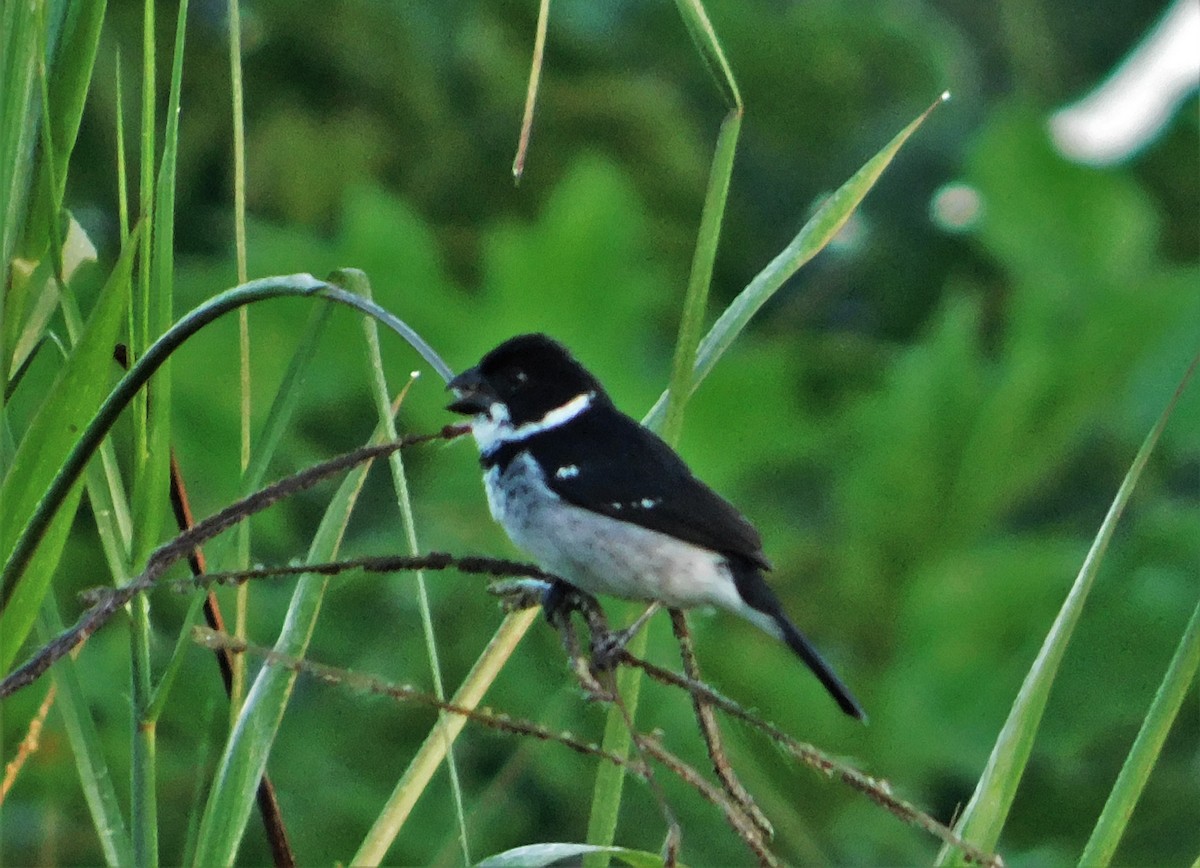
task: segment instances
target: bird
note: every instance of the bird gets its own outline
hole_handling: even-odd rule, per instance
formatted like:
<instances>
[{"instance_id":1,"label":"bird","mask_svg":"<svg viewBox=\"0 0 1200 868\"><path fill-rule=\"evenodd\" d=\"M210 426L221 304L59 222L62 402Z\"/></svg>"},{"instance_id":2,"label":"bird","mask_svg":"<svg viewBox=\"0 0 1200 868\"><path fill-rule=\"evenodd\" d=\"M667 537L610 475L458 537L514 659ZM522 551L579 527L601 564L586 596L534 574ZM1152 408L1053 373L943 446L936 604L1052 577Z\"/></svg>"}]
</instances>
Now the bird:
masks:
<instances>
[{"instance_id":1,"label":"bird","mask_svg":"<svg viewBox=\"0 0 1200 868\"><path fill-rule=\"evenodd\" d=\"M711 606L734 613L784 643L805 663L846 715L865 721L865 710L792 621L762 574L770 568L758 530L733 505L696 477L678 454L655 433L618 409L599 381L563 345L542 333L513 336L484 355L479 363L452 378L446 388L455 394L448 411L472 417L470 428L479 450L489 511L511 539L544 569L580 591L647 602L676 608Z\"/></svg>"}]
</instances>

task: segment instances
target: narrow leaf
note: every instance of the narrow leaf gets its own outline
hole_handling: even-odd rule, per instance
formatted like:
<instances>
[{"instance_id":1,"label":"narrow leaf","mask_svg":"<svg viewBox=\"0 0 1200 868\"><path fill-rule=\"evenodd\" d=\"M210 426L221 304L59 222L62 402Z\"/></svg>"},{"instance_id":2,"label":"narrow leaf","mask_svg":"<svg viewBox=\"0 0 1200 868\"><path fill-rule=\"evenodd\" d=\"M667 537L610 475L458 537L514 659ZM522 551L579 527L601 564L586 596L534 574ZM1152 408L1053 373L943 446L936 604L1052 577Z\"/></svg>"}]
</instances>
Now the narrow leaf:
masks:
<instances>
[{"instance_id":1,"label":"narrow leaf","mask_svg":"<svg viewBox=\"0 0 1200 868\"><path fill-rule=\"evenodd\" d=\"M1065 601L1054 621L1012 707L970 801L955 828L960 837L986 851L995 850L1032 748L1052 685L1068 643L1079 618L1119 519L1145 466L1180 397L1200 361L1200 354L1192 362L1160 417L1147 435L1124 478ZM937 860L938 865L961 865L966 863L961 852L943 848Z\"/></svg>"},{"instance_id":2,"label":"narrow leaf","mask_svg":"<svg viewBox=\"0 0 1200 868\"><path fill-rule=\"evenodd\" d=\"M710 330L700 345L692 379L691 390L695 390L712 370L718 360L745 328L754 315L798 269L810 260L831 241L874 185L900 149L934 109L949 97L944 95L906 127L826 200L793 240L733 301ZM665 391L656 402L644 421L651 427L662 425L669 395Z\"/></svg>"},{"instance_id":3,"label":"narrow leaf","mask_svg":"<svg viewBox=\"0 0 1200 868\"><path fill-rule=\"evenodd\" d=\"M108 387L107 379L96 374L110 366L111 352L120 328L127 299L122 287L130 278L136 236L125 247L99 298L85 329L23 437L8 474L0 488L0 499L6 505L0 517L0 552L12 552L22 529L30 520L51 483L105 397ZM12 597L17 588L16 577L6 575L0 591L0 670L5 672L30 629L50 579L50 574L29 572L22 583L26 587L19 600Z\"/></svg>"}]
</instances>

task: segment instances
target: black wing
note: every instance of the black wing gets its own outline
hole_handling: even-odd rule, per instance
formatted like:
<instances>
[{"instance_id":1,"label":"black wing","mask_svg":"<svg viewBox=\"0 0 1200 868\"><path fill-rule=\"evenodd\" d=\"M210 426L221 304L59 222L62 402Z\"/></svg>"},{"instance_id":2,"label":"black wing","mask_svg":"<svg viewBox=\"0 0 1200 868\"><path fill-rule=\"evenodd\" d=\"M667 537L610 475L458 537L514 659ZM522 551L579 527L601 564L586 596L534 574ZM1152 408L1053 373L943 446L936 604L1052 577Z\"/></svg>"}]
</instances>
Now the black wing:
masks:
<instances>
[{"instance_id":1,"label":"black wing","mask_svg":"<svg viewBox=\"0 0 1200 868\"><path fill-rule=\"evenodd\" d=\"M681 458L662 439L613 407L595 406L570 423L547 431L522 444L531 451L545 472L549 487L563 499L577 506L679 538L716 552L741 556L762 569L770 569L758 532L736 508L693 475Z\"/></svg>"}]
</instances>

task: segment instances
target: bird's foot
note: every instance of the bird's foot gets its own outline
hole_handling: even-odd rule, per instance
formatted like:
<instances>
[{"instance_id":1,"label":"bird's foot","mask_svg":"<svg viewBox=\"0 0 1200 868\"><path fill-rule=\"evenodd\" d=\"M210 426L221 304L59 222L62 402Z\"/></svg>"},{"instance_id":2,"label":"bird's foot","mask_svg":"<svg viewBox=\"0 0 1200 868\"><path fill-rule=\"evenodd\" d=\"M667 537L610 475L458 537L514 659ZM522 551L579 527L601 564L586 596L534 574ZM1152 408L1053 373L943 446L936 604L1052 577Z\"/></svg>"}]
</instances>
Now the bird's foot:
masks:
<instances>
[{"instance_id":1,"label":"bird's foot","mask_svg":"<svg viewBox=\"0 0 1200 868\"><path fill-rule=\"evenodd\" d=\"M583 614L590 624L594 612L599 611L599 605L595 598L564 581L555 579L545 587L540 600L547 621L553 626L557 628L569 620L572 613L577 611Z\"/></svg>"},{"instance_id":2,"label":"bird's foot","mask_svg":"<svg viewBox=\"0 0 1200 868\"><path fill-rule=\"evenodd\" d=\"M541 579L521 578L495 581L488 584L488 592L500 599L501 606L505 612L515 612L541 606L552 584Z\"/></svg>"},{"instance_id":3,"label":"bird's foot","mask_svg":"<svg viewBox=\"0 0 1200 868\"><path fill-rule=\"evenodd\" d=\"M642 628L646 622L660 607L660 603L654 602L628 627L619 631L593 628L592 653L593 664L598 670L605 671L615 667L629 642Z\"/></svg>"}]
</instances>

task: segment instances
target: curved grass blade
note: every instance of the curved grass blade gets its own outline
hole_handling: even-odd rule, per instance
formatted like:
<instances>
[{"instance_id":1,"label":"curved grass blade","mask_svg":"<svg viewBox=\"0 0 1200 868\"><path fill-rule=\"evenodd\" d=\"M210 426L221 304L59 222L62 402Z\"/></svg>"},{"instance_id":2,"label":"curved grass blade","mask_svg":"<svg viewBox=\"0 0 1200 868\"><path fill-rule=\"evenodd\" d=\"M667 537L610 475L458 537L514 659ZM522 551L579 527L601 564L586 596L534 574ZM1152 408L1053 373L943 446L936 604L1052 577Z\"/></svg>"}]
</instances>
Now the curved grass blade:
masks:
<instances>
[{"instance_id":1,"label":"curved grass blade","mask_svg":"<svg viewBox=\"0 0 1200 868\"><path fill-rule=\"evenodd\" d=\"M712 370L718 360L741 333L754 315L798 269L810 260L828 244L849 218L905 143L936 107L950 97L945 93L898 134L822 204L815 215L804 225L790 244L738 295L712 327L700 345L690 387L693 392ZM669 394L664 391L647 416L645 423L653 428L663 423Z\"/></svg>"},{"instance_id":2,"label":"curved grass blade","mask_svg":"<svg viewBox=\"0 0 1200 868\"><path fill-rule=\"evenodd\" d=\"M955 827L959 836L986 851L994 851L1030 754L1052 685L1068 643L1079 618L1119 519L1145 466L1181 395L1200 362L1197 354L1156 423L1147 435L1124 478L1073 584L1019 692L970 801ZM966 865L962 853L944 848L938 855L937 865Z\"/></svg>"},{"instance_id":3,"label":"curved grass blade","mask_svg":"<svg viewBox=\"0 0 1200 868\"><path fill-rule=\"evenodd\" d=\"M127 243L100 296L84 330L21 441L10 468L0 487L0 500L5 504L0 519L0 552L16 552L23 532L44 501L40 494L48 489L74 447L77 434L102 404L108 383L94 372L105 369L122 323L127 297L124 287L129 282L137 236ZM30 630L50 580L53 564L48 572L43 569L30 573L19 588L7 570L0 584L0 671L6 671ZM65 510L58 521L69 525L72 515ZM60 501L69 493L69 484L61 492ZM42 533L48 528L50 516L46 515ZM48 553L50 561L57 562L57 554ZM65 528L59 539L65 542Z\"/></svg>"},{"instance_id":4,"label":"curved grass blade","mask_svg":"<svg viewBox=\"0 0 1200 868\"><path fill-rule=\"evenodd\" d=\"M664 864L661 856L649 852L613 846L602 847L596 845L568 843L543 843L522 846L491 856L478 863L477 868L547 868L570 860L570 864L587 855L602 855L615 858L632 868L660 868Z\"/></svg>"}]
</instances>

